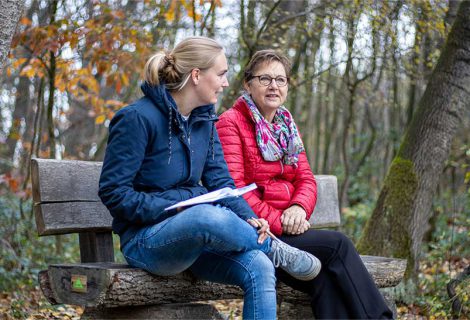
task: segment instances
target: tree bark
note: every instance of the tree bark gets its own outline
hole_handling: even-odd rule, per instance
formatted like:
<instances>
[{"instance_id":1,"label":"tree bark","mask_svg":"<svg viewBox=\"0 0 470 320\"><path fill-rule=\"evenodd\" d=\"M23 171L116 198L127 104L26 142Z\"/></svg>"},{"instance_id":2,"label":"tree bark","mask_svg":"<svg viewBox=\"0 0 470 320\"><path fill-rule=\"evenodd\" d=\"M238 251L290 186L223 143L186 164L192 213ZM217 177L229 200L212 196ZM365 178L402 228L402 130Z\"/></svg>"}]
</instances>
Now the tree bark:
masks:
<instances>
[{"instance_id":1,"label":"tree bark","mask_svg":"<svg viewBox=\"0 0 470 320\"><path fill-rule=\"evenodd\" d=\"M197 301L241 298L243 293L237 286L220 284L195 279L189 272L163 277L150 274L143 270L120 264L108 263L87 263L85 264L58 264L50 265L48 271L39 273L39 282L42 290L49 302L70 304L91 307L115 307L172 303L184 303ZM400 282L403 276L406 264L406 260L393 259L381 257L362 256L361 258L375 283L380 288L394 287ZM296 290L282 283L278 283L277 292L282 301L298 304L309 304L310 300L307 294ZM73 275L81 275L86 292L75 292L71 286L71 280Z\"/></svg>"},{"instance_id":2,"label":"tree bark","mask_svg":"<svg viewBox=\"0 0 470 320\"><path fill-rule=\"evenodd\" d=\"M14 109L12 117L11 125L6 143L7 147L7 150L5 154L6 158L13 161L15 151L17 143L21 136L22 122L24 119L30 99L29 98L29 86L30 82L28 78L24 77L20 77L19 83L17 87L16 97L15 102Z\"/></svg>"},{"instance_id":3,"label":"tree bark","mask_svg":"<svg viewBox=\"0 0 470 320\"><path fill-rule=\"evenodd\" d=\"M3 71L3 66L5 59L9 52L12 38L23 9L24 4L24 0L0 0L0 63L0 75Z\"/></svg>"},{"instance_id":4,"label":"tree bark","mask_svg":"<svg viewBox=\"0 0 470 320\"><path fill-rule=\"evenodd\" d=\"M328 24L329 32L328 37L330 53L330 58L329 63L330 67L328 73L327 82L325 90L325 109L324 120L325 128L330 128L324 131L323 144L324 142L323 155L321 170L322 173L330 172L331 165L329 162L329 158L331 147L330 148L331 141L335 141L334 137L336 130L338 112L335 111L336 105L334 102L335 98L334 92L336 87L336 80L333 76L332 67L334 63L335 41L336 41L334 31L335 30L333 16L328 16ZM333 113L333 118L330 123L330 113Z\"/></svg>"},{"instance_id":5,"label":"tree bark","mask_svg":"<svg viewBox=\"0 0 470 320\"><path fill-rule=\"evenodd\" d=\"M463 116L470 106L470 2L464 1L460 6L457 17L450 33L445 47L433 73L408 129L404 136L399 150L388 172L374 211L365 228L363 235L357 247L361 253L386 255L409 259L407 274L408 278L416 274L423 236L428 228L428 222L431 215L432 200L446 161L449 155L451 143Z\"/></svg>"}]
</instances>

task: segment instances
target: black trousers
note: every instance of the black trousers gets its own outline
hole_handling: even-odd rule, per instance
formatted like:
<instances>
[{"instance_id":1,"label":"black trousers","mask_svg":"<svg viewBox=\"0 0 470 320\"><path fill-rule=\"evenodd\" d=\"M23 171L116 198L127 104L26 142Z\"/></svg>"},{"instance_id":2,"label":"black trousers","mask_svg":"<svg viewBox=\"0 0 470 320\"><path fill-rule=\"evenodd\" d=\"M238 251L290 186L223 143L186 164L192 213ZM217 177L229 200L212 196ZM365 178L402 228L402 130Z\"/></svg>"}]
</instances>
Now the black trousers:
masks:
<instances>
[{"instance_id":1,"label":"black trousers","mask_svg":"<svg viewBox=\"0 0 470 320\"><path fill-rule=\"evenodd\" d=\"M313 314L316 319L391 319L393 315L364 265L352 242L346 236L339 232L323 230L309 230L303 234L294 236L283 236L279 238L292 246L311 253L317 257L322 263L322 270L316 278L310 281L301 281L294 278L279 268L275 271L277 278L291 287L310 295Z\"/></svg>"}]
</instances>

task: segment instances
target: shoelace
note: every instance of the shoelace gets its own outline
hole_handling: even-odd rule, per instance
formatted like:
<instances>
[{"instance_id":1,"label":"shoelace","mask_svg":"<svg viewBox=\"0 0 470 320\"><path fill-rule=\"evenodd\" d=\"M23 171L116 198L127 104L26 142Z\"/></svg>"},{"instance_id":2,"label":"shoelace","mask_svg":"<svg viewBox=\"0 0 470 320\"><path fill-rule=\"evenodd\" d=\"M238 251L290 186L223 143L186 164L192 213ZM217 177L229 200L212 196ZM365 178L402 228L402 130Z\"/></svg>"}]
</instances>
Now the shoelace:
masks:
<instances>
[{"instance_id":1,"label":"shoelace","mask_svg":"<svg viewBox=\"0 0 470 320\"><path fill-rule=\"evenodd\" d=\"M275 267L279 267L280 266L278 265L285 266L290 262L291 262L295 259L295 255L293 251L291 248L286 247L288 246L283 246L282 243L277 242L277 244L276 248L273 253L272 257L272 261ZM281 246L285 248L280 249Z\"/></svg>"}]
</instances>

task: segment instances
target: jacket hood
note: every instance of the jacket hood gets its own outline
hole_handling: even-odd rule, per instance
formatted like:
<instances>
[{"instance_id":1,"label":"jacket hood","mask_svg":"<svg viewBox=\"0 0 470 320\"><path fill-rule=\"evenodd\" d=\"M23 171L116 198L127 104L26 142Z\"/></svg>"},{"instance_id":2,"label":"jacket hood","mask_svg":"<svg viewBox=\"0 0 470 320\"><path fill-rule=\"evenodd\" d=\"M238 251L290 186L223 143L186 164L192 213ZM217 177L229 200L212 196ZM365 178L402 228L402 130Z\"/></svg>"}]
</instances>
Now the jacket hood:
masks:
<instances>
[{"instance_id":1,"label":"jacket hood","mask_svg":"<svg viewBox=\"0 0 470 320\"><path fill-rule=\"evenodd\" d=\"M141 85L141 89L145 96L150 99L153 103L168 119L168 126L169 130L168 141L168 165L171 161L172 149L173 118L176 118L177 128L181 126L183 120L181 115L177 109L176 103L170 93L166 88L164 83L157 86L151 86L149 83L145 82ZM207 105L201 106L192 110L191 114L192 122L197 121L211 121L211 131L210 140L212 156L213 158L215 154L214 147L214 121L218 120L215 110L214 105L211 104Z\"/></svg>"},{"instance_id":2,"label":"jacket hood","mask_svg":"<svg viewBox=\"0 0 470 320\"><path fill-rule=\"evenodd\" d=\"M173 110L177 114L179 113L177 109L176 103L170 93L167 89L164 84L153 86L146 82L141 85L141 89L145 96L152 100L152 101L158 109L166 115L169 115L169 110ZM214 104L208 104L196 108L190 113L194 116L208 116L213 118L215 114Z\"/></svg>"}]
</instances>

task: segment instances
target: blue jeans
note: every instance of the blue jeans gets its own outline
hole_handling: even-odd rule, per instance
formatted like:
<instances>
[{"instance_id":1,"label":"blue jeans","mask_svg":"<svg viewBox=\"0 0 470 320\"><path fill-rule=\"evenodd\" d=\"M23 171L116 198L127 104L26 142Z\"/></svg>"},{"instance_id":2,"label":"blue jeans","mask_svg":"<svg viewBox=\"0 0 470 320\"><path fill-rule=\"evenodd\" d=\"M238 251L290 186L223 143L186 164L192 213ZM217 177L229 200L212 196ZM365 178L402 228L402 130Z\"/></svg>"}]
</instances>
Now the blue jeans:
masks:
<instances>
[{"instance_id":1,"label":"blue jeans","mask_svg":"<svg viewBox=\"0 0 470 320\"><path fill-rule=\"evenodd\" d=\"M270 238L261 245L257 243L258 237L257 230L230 210L223 207L210 205L198 205L185 210L155 225L143 227L133 238L122 247L122 251L129 264L146 270L156 275L173 275L188 269L198 278L214 282L236 285L242 288L244 292L244 299L243 318L248 319L276 319L276 296L275 287L276 281L274 267L266 254L270 249Z\"/></svg>"}]
</instances>

